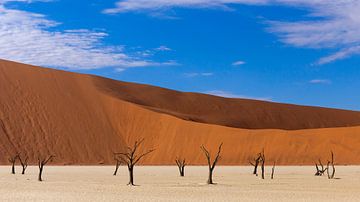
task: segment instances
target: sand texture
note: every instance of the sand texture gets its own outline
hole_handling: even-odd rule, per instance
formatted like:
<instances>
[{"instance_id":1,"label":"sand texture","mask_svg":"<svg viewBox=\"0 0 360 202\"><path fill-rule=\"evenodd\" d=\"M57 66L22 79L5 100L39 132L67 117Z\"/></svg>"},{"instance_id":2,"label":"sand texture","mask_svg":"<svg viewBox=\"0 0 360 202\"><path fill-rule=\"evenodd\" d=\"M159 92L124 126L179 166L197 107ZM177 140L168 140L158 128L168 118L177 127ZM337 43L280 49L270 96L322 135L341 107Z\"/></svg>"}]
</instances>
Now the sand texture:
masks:
<instances>
[{"instance_id":1,"label":"sand texture","mask_svg":"<svg viewBox=\"0 0 360 202\"><path fill-rule=\"evenodd\" d=\"M206 185L207 167L186 167L186 176L182 178L178 177L177 167L136 167L135 172L135 183L140 186L130 187L126 185L128 178L126 169L122 167L119 171L118 176L112 176L113 167L70 167L60 166L58 167L44 167L44 182L37 182L37 167L28 167L28 173L23 176L19 174L14 175L10 174L10 167L0 167L0 201L282 201L286 202L291 201L360 201L360 167L352 166L338 166L336 176L341 179L328 180L327 177L314 177L314 167L277 167L274 180L270 180L268 172L265 181L250 174L252 167L215 167L214 179L215 185Z\"/></svg>"},{"instance_id":2,"label":"sand texture","mask_svg":"<svg viewBox=\"0 0 360 202\"><path fill-rule=\"evenodd\" d=\"M173 165L176 156L185 157L192 165L204 165L206 162L200 149L202 143L214 153L220 141L224 143L221 165L247 165L249 159L264 148L269 163L276 160L279 165L308 165L321 158L325 161L329 158L330 150L334 151L336 164L360 164L360 125L360 112L298 106L240 99L229 99L190 93L183 93L155 87L115 81L98 77L36 67L0 60L0 163L8 163L7 158L17 152L28 153L31 163L35 163L39 155L54 154L56 158L53 164L64 165L93 165L113 163L113 152L123 151L126 146L138 139L145 138L144 144L139 151L153 148L157 150L144 159L140 164L153 165Z\"/></svg>"}]
</instances>

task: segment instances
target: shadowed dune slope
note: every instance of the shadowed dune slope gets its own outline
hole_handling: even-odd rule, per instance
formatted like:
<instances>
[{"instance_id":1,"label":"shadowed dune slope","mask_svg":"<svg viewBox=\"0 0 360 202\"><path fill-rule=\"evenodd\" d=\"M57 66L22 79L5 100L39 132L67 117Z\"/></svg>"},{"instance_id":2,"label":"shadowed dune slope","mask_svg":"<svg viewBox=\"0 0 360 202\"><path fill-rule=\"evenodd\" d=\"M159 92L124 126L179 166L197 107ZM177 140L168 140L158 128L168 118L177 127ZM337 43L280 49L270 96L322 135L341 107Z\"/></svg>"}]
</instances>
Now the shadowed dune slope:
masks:
<instances>
[{"instance_id":1,"label":"shadowed dune slope","mask_svg":"<svg viewBox=\"0 0 360 202\"><path fill-rule=\"evenodd\" d=\"M359 112L297 106L238 99L228 99L192 93L184 93L148 86L114 81L97 77L36 67L0 60L0 163L7 163L8 156L16 152L27 153L33 164L39 155L56 154L55 164L109 164L113 162L112 152L123 151L126 146L141 138L145 138L144 147L139 150L155 147L156 151L144 159L142 163L158 165L173 164L175 156L184 156L193 164L204 164L205 160L199 148L202 143L214 152L220 142L224 142L223 158L220 163L226 165L247 164L249 158L264 148L269 162L276 160L278 164L288 165L293 164L311 164L318 158L328 159L330 150L335 151L337 164L360 164L360 141ZM241 128L279 128L292 130L268 129L254 130ZM293 130L294 129L329 127L320 129Z\"/></svg>"},{"instance_id":2,"label":"shadowed dune slope","mask_svg":"<svg viewBox=\"0 0 360 202\"><path fill-rule=\"evenodd\" d=\"M98 77L94 77L95 85L102 91L114 97L140 105L155 111L172 115L185 120L219 125L238 128L255 129L281 129L292 130L316 128L342 127L353 126L360 126L360 112L342 110L325 108L293 105L245 99L234 99L196 93L185 93L167 89L146 85L122 82Z\"/></svg>"}]
</instances>

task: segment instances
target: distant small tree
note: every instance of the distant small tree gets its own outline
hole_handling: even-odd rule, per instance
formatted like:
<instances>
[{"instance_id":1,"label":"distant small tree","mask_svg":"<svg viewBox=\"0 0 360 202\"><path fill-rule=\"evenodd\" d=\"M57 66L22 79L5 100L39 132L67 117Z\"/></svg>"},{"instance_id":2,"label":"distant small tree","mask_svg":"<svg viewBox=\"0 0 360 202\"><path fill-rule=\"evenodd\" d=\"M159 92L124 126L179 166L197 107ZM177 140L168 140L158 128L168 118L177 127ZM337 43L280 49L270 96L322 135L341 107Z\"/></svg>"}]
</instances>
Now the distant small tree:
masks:
<instances>
[{"instance_id":1,"label":"distant small tree","mask_svg":"<svg viewBox=\"0 0 360 202\"><path fill-rule=\"evenodd\" d=\"M184 174L184 169L186 165L186 161L184 157L184 159L181 159L177 157L175 160L176 163L178 167L180 176L183 177L184 177L185 173Z\"/></svg>"},{"instance_id":2,"label":"distant small tree","mask_svg":"<svg viewBox=\"0 0 360 202\"><path fill-rule=\"evenodd\" d=\"M264 149L261 154L261 165L262 179L265 179L265 156Z\"/></svg>"},{"instance_id":3,"label":"distant small tree","mask_svg":"<svg viewBox=\"0 0 360 202\"><path fill-rule=\"evenodd\" d=\"M119 158L120 159L127 164L128 169L129 173L129 181L128 185L133 186L134 186L134 179L133 174L134 166L144 157L154 151L154 149L153 149L141 154L136 154L138 147L143 143L144 139L143 139L139 141L135 141L134 146L132 147L127 147L127 152L115 153L116 155L120 155Z\"/></svg>"},{"instance_id":4,"label":"distant small tree","mask_svg":"<svg viewBox=\"0 0 360 202\"><path fill-rule=\"evenodd\" d=\"M335 171L334 159L334 155L332 151L331 152L331 161L328 160L327 166L326 170L327 170L328 179L334 179L335 173L336 169ZM330 164L332 168L332 173L330 174L329 168Z\"/></svg>"},{"instance_id":5,"label":"distant small tree","mask_svg":"<svg viewBox=\"0 0 360 202\"><path fill-rule=\"evenodd\" d=\"M274 179L274 175L276 162L274 161L272 169L271 178L272 179Z\"/></svg>"},{"instance_id":6,"label":"distant small tree","mask_svg":"<svg viewBox=\"0 0 360 202\"><path fill-rule=\"evenodd\" d=\"M8 159L8 160L12 165L12 167L11 174L15 174L15 165L16 161L19 157L19 154L17 154L13 156Z\"/></svg>"},{"instance_id":7,"label":"distant small tree","mask_svg":"<svg viewBox=\"0 0 360 202\"><path fill-rule=\"evenodd\" d=\"M44 166L49 162L53 160L52 159L56 156L51 155L47 158L43 158L39 157L38 160L39 173L38 177L38 181L43 181L42 178L42 174Z\"/></svg>"},{"instance_id":8,"label":"distant small tree","mask_svg":"<svg viewBox=\"0 0 360 202\"><path fill-rule=\"evenodd\" d=\"M209 175L208 179L207 184L213 184L212 175L213 177L213 171L218 161L221 157L220 158L221 149L223 144L222 142L219 146L218 151L212 163L211 160L211 156L209 151L202 145L201 148L205 155L207 159L209 170Z\"/></svg>"},{"instance_id":9,"label":"distant small tree","mask_svg":"<svg viewBox=\"0 0 360 202\"><path fill-rule=\"evenodd\" d=\"M22 173L24 176L27 167L28 165L28 157L26 154L25 159L22 159L20 154L19 157L18 157L20 161L22 168Z\"/></svg>"},{"instance_id":10,"label":"distant small tree","mask_svg":"<svg viewBox=\"0 0 360 202\"><path fill-rule=\"evenodd\" d=\"M257 158L254 158L254 162L250 161L248 162L253 166L254 166L253 174L257 176L258 176L257 171L258 166L261 160L261 153L258 153Z\"/></svg>"},{"instance_id":11,"label":"distant small tree","mask_svg":"<svg viewBox=\"0 0 360 202\"><path fill-rule=\"evenodd\" d=\"M116 165L115 170L113 174L115 177L117 174L117 173L119 166L122 164L123 160L119 157L115 155L117 154L114 154L114 160L116 161Z\"/></svg>"},{"instance_id":12,"label":"distant small tree","mask_svg":"<svg viewBox=\"0 0 360 202\"><path fill-rule=\"evenodd\" d=\"M318 162L320 164L315 163L316 169L317 170L315 174L315 176L322 176L328 168L324 168L324 166L321 161L321 159L319 159Z\"/></svg>"}]
</instances>

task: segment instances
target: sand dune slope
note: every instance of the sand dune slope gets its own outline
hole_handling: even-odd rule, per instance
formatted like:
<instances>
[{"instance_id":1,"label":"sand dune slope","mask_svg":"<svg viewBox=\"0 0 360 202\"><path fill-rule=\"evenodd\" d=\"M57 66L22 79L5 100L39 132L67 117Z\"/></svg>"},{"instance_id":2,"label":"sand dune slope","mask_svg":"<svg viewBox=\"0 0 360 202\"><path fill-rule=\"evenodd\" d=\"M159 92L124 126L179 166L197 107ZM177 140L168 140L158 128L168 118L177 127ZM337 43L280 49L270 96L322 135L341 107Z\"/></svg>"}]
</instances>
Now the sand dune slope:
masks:
<instances>
[{"instance_id":1,"label":"sand dune slope","mask_svg":"<svg viewBox=\"0 0 360 202\"><path fill-rule=\"evenodd\" d=\"M238 128L257 129L285 129L289 130L319 128L340 127L353 126L360 126L360 113L358 112L324 108L316 107L309 107L261 101L242 99L231 99L196 93L184 93L152 86L130 83L116 81L98 77L94 77L94 81L97 87L102 91L110 95L129 102L138 104L152 110L172 115L182 119L204 123L214 124Z\"/></svg>"},{"instance_id":2,"label":"sand dune slope","mask_svg":"<svg viewBox=\"0 0 360 202\"><path fill-rule=\"evenodd\" d=\"M121 151L128 145L141 138L146 138L143 148L156 148L155 152L141 163L154 165L173 164L175 156L184 156L193 164L205 164L204 158L199 148L204 143L213 153L220 142L224 142L223 157L221 163L226 165L247 164L249 158L264 147L270 164L274 159L280 164L312 164L318 157L328 158L330 149L336 153L336 163L347 164L360 164L360 127L356 126L360 120L358 112L305 107L245 100L227 99L197 94L181 93L153 87L113 81L96 77L29 66L0 60L0 163L7 163L8 156L16 152L28 153L34 163L38 155L56 154L56 164L87 164L112 163L112 152ZM236 115L227 120L226 112L230 110L229 106L234 106L234 111L239 110L250 116L241 120L240 124L248 124L249 128L288 128L339 127L332 128L297 130L264 129L260 130L243 129L232 127L226 127ZM196 120L205 117L207 109L210 114L208 120ZM207 107L201 108L200 104Z\"/></svg>"}]
</instances>

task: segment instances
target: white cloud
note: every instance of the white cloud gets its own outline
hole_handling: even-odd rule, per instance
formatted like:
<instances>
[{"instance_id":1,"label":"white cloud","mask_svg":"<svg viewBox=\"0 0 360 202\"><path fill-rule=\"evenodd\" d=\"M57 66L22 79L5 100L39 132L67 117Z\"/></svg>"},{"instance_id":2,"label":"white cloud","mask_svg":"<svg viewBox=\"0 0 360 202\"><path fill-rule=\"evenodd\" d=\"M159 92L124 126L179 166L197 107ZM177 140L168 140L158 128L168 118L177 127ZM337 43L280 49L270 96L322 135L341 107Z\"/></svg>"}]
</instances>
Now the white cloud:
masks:
<instances>
[{"instance_id":1,"label":"white cloud","mask_svg":"<svg viewBox=\"0 0 360 202\"><path fill-rule=\"evenodd\" d=\"M325 79L312 79L314 80L310 80L309 83L314 84L331 84L332 83L331 80Z\"/></svg>"},{"instance_id":2,"label":"white cloud","mask_svg":"<svg viewBox=\"0 0 360 202\"><path fill-rule=\"evenodd\" d=\"M157 48L154 49L157 51L172 51L172 49L166 46L163 45Z\"/></svg>"},{"instance_id":3,"label":"white cloud","mask_svg":"<svg viewBox=\"0 0 360 202\"><path fill-rule=\"evenodd\" d=\"M116 47L106 46L102 44L102 39L108 35L104 32L94 31L84 29L57 31L49 31L61 23L49 20L43 15L19 10L7 9L3 4L10 1L0 0L0 58L35 65L53 67L59 67L69 69L93 69L105 67L120 67L122 68L167 65L176 64L172 61L163 63L146 60L136 57L132 57L125 53L123 47Z\"/></svg>"},{"instance_id":4,"label":"white cloud","mask_svg":"<svg viewBox=\"0 0 360 202\"><path fill-rule=\"evenodd\" d=\"M246 62L242 61L236 61L231 64L234 66L240 66L246 64Z\"/></svg>"},{"instance_id":5,"label":"white cloud","mask_svg":"<svg viewBox=\"0 0 360 202\"><path fill-rule=\"evenodd\" d=\"M207 77L212 76L215 74L211 72L205 72L201 73L195 72L191 72L193 73L187 73L183 74L186 75L184 76L189 78L194 77L200 77L198 76Z\"/></svg>"},{"instance_id":6,"label":"white cloud","mask_svg":"<svg viewBox=\"0 0 360 202\"><path fill-rule=\"evenodd\" d=\"M278 35L281 41L286 44L297 47L307 48L328 49L335 49L335 53L320 59L317 63L321 65L350 57L351 56L360 54L360 1L358 0L154 0L150 1L146 0L122 0L117 2L115 7L110 9L105 10L105 13L138 12L143 12L156 13L165 11L174 8L189 8L193 9L212 8L219 8L225 10L231 10L231 5L238 4L274 6L288 6L308 10L308 15L301 21L270 21L268 31Z\"/></svg>"},{"instance_id":7,"label":"white cloud","mask_svg":"<svg viewBox=\"0 0 360 202\"><path fill-rule=\"evenodd\" d=\"M150 0L152 1L146 0L123 0L116 3L115 8L106 9L104 12L110 14L123 12L138 11L156 11L170 9L174 7L187 8L215 8L230 9L229 4L239 3L260 4L267 2L266 0Z\"/></svg>"},{"instance_id":8,"label":"white cloud","mask_svg":"<svg viewBox=\"0 0 360 202\"><path fill-rule=\"evenodd\" d=\"M219 90L213 90L211 91L207 91L203 93L207 94L228 98L235 98L250 99L255 100L268 101L272 101L272 98L268 97L256 97L250 96L240 95L225 91Z\"/></svg>"}]
</instances>

